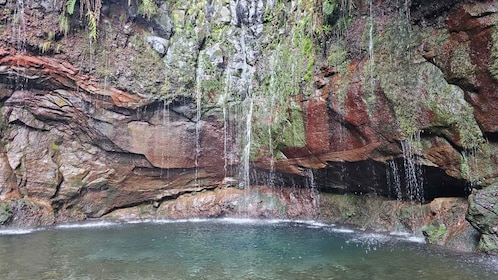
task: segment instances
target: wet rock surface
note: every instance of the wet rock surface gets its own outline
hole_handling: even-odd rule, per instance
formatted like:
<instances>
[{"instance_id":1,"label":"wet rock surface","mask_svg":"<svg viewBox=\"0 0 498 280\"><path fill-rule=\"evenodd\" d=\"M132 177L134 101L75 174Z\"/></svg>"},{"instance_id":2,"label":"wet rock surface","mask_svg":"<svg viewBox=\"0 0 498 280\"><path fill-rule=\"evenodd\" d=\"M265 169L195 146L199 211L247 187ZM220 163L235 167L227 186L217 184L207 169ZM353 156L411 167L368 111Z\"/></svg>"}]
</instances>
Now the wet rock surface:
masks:
<instances>
[{"instance_id":1,"label":"wet rock surface","mask_svg":"<svg viewBox=\"0 0 498 280\"><path fill-rule=\"evenodd\" d=\"M469 196L469 206L467 216L468 221L476 228L477 228L482 235L480 240L479 247L481 250L497 255L498 253L498 185L493 185L476 191Z\"/></svg>"},{"instance_id":2,"label":"wet rock surface","mask_svg":"<svg viewBox=\"0 0 498 280\"><path fill-rule=\"evenodd\" d=\"M429 242L448 245L459 235L473 239L474 233L461 218L464 202L440 197L465 197L474 189L467 218L482 235L482 249L494 248L493 211L484 211L480 201L492 194L498 177L497 142L497 52L496 1L410 1L405 5L380 0L370 7L360 0L344 27L339 19L315 11L325 11L308 1L214 1L190 3L175 0L160 4L155 15L143 15L135 4L129 6L123 1L104 1L96 42L88 39L86 20L71 16L67 33L59 23L62 10L46 2L31 1L20 8L12 1L0 2L0 91L1 112L0 175L1 224L39 225L116 215L140 217L136 209L149 209L152 217L172 217L246 215L261 217L307 217L318 208L309 188L337 194L373 194L400 200L419 200L415 221L391 213L405 213L409 207L398 201L378 202L392 212L372 221L383 228L398 227L421 234L423 225ZM341 208L334 202L318 212L332 210L325 220L351 212L331 209ZM261 186L248 191L233 188L245 184ZM365 223L344 217L337 221L361 225ZM373 195L354 199L376 201ZM243 179L247 165L253 170ZM243 148L251 143L247 155Z\"/></svg>"}]
</instances>

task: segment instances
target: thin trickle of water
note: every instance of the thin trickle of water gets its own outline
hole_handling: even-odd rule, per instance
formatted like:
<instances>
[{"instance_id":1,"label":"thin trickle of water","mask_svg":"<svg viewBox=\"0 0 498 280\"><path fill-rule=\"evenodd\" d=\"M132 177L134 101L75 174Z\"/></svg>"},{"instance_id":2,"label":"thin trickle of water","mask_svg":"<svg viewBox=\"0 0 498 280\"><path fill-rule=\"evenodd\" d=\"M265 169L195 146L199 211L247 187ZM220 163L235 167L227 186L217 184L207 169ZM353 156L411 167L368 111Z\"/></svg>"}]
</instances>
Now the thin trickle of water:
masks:
<instances>
[{"instance_id":1,"label":"thin trickle of water","mask_svg":"<svg viewBox=\"0 0 498 280\"><path fill-rule=\"evenodd\" d=\"M375 166L370 162L368 165L368 169L372 175L373 178L378 178L377 175ZM379 188L379 184L377 180L373 180L372 182L371 189L372 187L374 194Z\"/></svg>"},{"instance_id":2,"label":"thin trickle of water","mask_svg":"<svg viewBox=\"0 0 498 280\"><path fill-rule=\"evenodd\" d=\"M313 169L309 168L308 167L306 171L307 181L307 186L311 191L311 196L314 209L318 211L320 202L320 197L314 174Z\"/></svg>"},{"instance_id":3,"label":"thin trickle of water","mask_svg":"<svg viewBox=\"0 0 498 280\"><path fill-rule=\"evenodd\" d=\"M18 50L23 51L27 50L26 49L26 37L25 39L26 30L24 2L24 0L17 0L16 10L15 13L13 21L13 37Z\"/></svg>"},{"instance_id":4,"label":"thin trickle of water","mask_svg":"<svg viewBox=\"0 0 498 280\"><path fill-rule=\"evenodd\" d=\"M342 113L340 116L339 135L339 143L340 151L347 150L347 147L342 147L344 146L346 142L345 141L347 130L343 129L345 128L345 123L344 116ZM340 168L339 179L341 183L346 181L346 168L344 164L340 164Z\"/></svg>"},{"instance_id":5,"label":"thin trickle of water","mask_svg":"<svg viewBox=\"0 0 498 280\"><path fill-rule=\"evenodd\" d=\"M167 118L169 115L169 105L167 105L166 101L163 101L163 107L161 113L161 119L163 127L166 127L167 122ZM160 178L163 178L165 167L164 169L165 163L165 149L161 149L161 161ZM169 172L167 168L166 171L166 178L169 178Z\"/></svg>"},{"instance_id":6,"label":"thin trickle of water","mask_svg":"<svg viewBox=\"0 0 498 280\"><path fill-rule=\"evenodd\" d=\"M273 187L275 184L275 162L272 139L272 128L271 123L268 127L269 148L270 162L270 167L269 174L268 185ZM270 116L274 115L273 114L273 105L271 105L270 110Z\"/></svg>"},{"instance_id":7,"label":"thin trickle of water","mask_svg":"<svg viewBox=\"0 0 498 280\"><path fill-rule=\"evenodd\" d=\"M397 164L396 164L395 160L391 160L386 163L387 172L386 173L388 186L391 194L392 192L395 196L396 200L401 201L403 197L401 186L401 180Z\"/></svg>"},{"instance_id":8,"label":"thin trickle of water","mask_svg":"<svg viewBox=\"0 0 498 280\"><path fill-rule=\"evenodd\" d=\"M244 137L244 146L242 158L243 158L243 178L242 182L244 188L248 188L250 184L250 164L251 142L252 116L253 112L253 101L252 97L248 95L244 103L244 111L246 111L246 126Z\"/></svg>"},{"instance_id":9,"label":"thin trickle of water","mask_svg":"<svg viewBox=\"0 0 498 280\"><path fill-rule=\"evenodd\" d=\"M373 31L374 21L372 9L372 4L373 0L369 0L369 11L370 15L369 22L370 20L369 33L369 57L370 61L373 65L374 62L373 51L374 44L373 46Z\"/></svg>"},{"instance_id":10,"label":"thin trickle of water","mask_svg":"<svg viewBox=\"0 0 498 280\"><path fill-rule=\"evenodd\" d=\"M201 145L200 136L202 124L201 125L202 105L202 100L201 81L203 72L201 60L201 55L198 55L198 61L196 71L196 108L195 131L195 184L198 185L199 169L199 159L201 151Z\"/></svg>"},{"instance_id":11,"label":"thin trickle of water","mask_svg":"<svg viewBox=\"0 0 498 280\"><path fill-rule=\"evenodd\" d=\"M467 187L466 191L470 193L475 186L477 184L479 180L479 176L474 171L477 166L477 158L476 154L477 152L477 148L475 147L471 149L467 149L461 152L462 159L461 166L461 170L462 174L468 181Z\"/></svg>"},{"instance_id":12,"label":"thin trickle of water","mask_svg":"<svg viewBox=\"0 0 498 280\"><path fill-rule=\"evenodd\" d=\"M231 75L228 70L227 72L226 70L225 77L225 85L223 94L222 94L220 102L222 106L223 115L224 129L223 127L224 139L224 177L227 177L228 169L228 129L230 122L229 123L228 102L229 95L230 89L231 79Z\"/></svg>"},{"instance_id":13,"label":"thin trickle of water","mask_svg":"<svg viewBox=\"0 0 498 280\"><path fill-rule=\"evenodd\" d=\"M373 4L373 0L369 0L369 15L370 13L369 22L369 43L368 47L369 49L369 65L370 85L373 93L375 81L374 80L374 67L375 63L374 58L374 41L373 37L374 25Z\"/></svg>"},{"instance_id":14,"label":"thin trickle of water","mask_svg":"<svg viewBox=\"0 0 498 280\"><path fill-rule=\"evenodd\" d=\"M268 186L275 186L275 161L273 145L273 139L272 128L274 120L275 96L275 94L273 94L276 90L275 80L276 76L275 71L272 71L270 78L270 91L269 102L268 131L268 144L270 160L270 168L268 182ZM277 63L276 59L274 55L271 60L271 65L272 69L276 69Z\"/></svg>"},{"instance_id":15,"label":"thin trickle of water","mask_svg":"<svg viewBox=\"0 0 498 280\"><path fill-rule=\"evenodd\" d=\"M406 185L406 189L409 200L423 202L424 198L423 179L423 174L422 169L419 162L420 162L419 150L414 146L414 143L420 143L420 132L415 134L409 139L402 140L401 143L404 161L404 170Z\"/></svg>"}]
</instances>

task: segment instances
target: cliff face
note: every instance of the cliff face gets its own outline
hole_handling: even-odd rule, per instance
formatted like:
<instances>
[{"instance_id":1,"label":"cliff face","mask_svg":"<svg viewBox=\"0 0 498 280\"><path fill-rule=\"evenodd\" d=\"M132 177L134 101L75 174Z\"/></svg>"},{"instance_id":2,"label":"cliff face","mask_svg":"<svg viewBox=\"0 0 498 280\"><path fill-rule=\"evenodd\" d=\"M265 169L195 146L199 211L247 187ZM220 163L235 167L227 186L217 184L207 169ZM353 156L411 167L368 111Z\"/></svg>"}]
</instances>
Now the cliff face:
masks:
<instances>
[{"instance_id":1,"label":"cliff face","mask_svg":"<svg viewBox=\"0 0 498 280\"><path fill-rule=\"evenodd\" d=\"M497 239L494 221L475 218L494 207L495 202L483 208L475 207L481 196L496 196L489 190L497 185L498 95L496 1L276 1L264 0L157 1L147 10L142 1L101 1L102 6L79 17L79 0L70 14L64 1L33 0L24 2L0 1L0 96L1 102L0 223L15 225L40 225L105 216L164 217L213 216L240 214L273 217L316 217L320 207L315 191L350 193L372 193L400 200L429 202L437 197L465 197L473 192L468 218L483 235L483 245ZM427 210L420 224L450 223L435 210ZM261 185L253 190L238 190L252 185ZM96 30L92 28L92 16L98 20ZM458 225L465 222L459 209ZM399 207L392 206L391 213L400 213Z\"/></svg>"}]
</instances>

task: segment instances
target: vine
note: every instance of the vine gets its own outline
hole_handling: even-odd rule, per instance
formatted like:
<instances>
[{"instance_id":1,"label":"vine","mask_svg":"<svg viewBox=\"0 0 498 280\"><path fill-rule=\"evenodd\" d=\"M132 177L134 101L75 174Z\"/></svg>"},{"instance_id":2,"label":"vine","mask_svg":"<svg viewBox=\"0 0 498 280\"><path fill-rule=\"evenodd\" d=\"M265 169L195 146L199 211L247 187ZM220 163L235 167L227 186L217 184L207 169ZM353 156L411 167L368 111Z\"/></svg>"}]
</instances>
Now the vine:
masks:
<instances>
[{"instance_id":1,"label":"vine","mask_svg":"<svg viewBox=\"0 0 498 280\"><path fill-rule=\"evenodd\" d=\"M78 5L79 7L80 18L86 18L88 27L88 36L90 40L95 41L98 35L98 26L100 19L102 7L102 0L63 0L61 3L61 14L59 17L59 30L66 36L68 35L70 28L70 23L69 18L75 14ZM159 8L154 0L138 0L135 2L138 6L138 13L149 20L159 12ZM127 5L131 5L131 0L129 0Z\"/></svg>"}]
</instances>

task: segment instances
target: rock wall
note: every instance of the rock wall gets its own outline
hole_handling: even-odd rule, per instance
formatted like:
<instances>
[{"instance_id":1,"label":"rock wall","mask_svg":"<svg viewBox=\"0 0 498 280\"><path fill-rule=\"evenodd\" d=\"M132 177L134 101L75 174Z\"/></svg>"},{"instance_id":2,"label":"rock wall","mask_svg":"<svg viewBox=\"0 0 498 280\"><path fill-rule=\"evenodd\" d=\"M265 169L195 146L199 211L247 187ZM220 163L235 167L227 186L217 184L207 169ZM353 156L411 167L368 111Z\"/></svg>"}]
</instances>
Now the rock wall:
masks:
<instances>
[{"instance_id":1,"label":"rock wall","mask_svg":"<svg viewBox=\"0 0 498 280\"><path fill-rule=\"evenodd\" d=\"M398 201L416 201L424 209L442 197L469 197L471 207L466 217L483 236L481 249L494 250L489 241L498 240L492 220L477 219L484 212L472 206L496 184L498 176L497 141L498 117L496 23L497 1L334 1L224 0L202 1L153 1L149 8L139 1L104 0L98 8L80 7L79 0L71 13L65 1L30 0L26 1L0 1L0 135L0 223L7 225L41 225L103 217L172 217L246 215L265 217L312 217L335 221L334 215L323 214L341 203L317 205L316 192L378 195ZM392 225L400 224L406 230L425 232L436 243L446 243L436 236L442 227L468 233L468 223L461 219L461 205L453 220L445 207L433 207L419 218L418 228L408 226L391 206ZM346 218L338 221L362 225ZM242 197L252 197L249 203Z\"/></svg>"}]
</instances>

